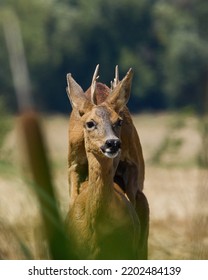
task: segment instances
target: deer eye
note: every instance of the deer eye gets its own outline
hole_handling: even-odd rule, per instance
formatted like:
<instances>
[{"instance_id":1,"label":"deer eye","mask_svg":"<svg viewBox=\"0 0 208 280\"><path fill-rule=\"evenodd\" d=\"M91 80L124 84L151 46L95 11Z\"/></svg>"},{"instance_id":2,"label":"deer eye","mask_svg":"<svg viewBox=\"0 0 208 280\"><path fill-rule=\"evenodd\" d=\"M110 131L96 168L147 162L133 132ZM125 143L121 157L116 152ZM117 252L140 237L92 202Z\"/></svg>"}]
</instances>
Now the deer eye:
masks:
<instances>
[{"instance_id":1,"label":"deer eye","mask_svg":"<svg viewBox=\"0 0 208 280\"><path fill-rule=\"evenodd\" d=\"M115 127L119 127L122 126L123 120L122 119L118 119L114 124L113 126Z\"/></svg>"},{"instance_id":2,"label":"deer eye","mask_svg":"<svg viewBox=\"0 0 208 280\"><path fill-rule=\"evenodd\" d=\"M93 121L86 122L86 128L89 130L94 130L92 129L96 128L96 123L92 120Z\"/></svg>"}]
</instances>

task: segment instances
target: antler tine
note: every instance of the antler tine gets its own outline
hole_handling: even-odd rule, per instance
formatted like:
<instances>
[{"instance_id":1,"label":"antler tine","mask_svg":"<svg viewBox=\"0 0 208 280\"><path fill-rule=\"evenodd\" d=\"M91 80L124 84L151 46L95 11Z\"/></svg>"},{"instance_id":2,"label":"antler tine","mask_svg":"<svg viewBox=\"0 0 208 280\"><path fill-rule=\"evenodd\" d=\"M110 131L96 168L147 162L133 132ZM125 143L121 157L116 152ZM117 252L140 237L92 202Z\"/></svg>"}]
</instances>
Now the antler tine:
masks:
<instances>
[{"instance_id":1,"label":"antler tine","mask_svg":"<svg viewBox=\"0 0 208 280\"><path fill-rule=\"evenodd\" d=\"M118 85L119 81L119 74L118 65L116 65L115 70L115 77L113 81L112 83L111 81L111 88L112 90Z\"/></svg>"},{"instance_id":2,"label":"antler tine","mask_svg":"<svg viewBox=\"0 0 208 280\"><path fill-rule=\"evenodd\" d=\"M117 85L119 82L119 74L118 65L116 65L115 70L115 76L114 83Z\"/></svg>"},{"instance_id":3,"label":"antler tine","mask_svg":"<svg viewBox=\"0 0 208 280\"><path fill-rule=\"evenodd\" d=\"M96 98L95 94L96 88L96 80L99 78L98 73L99 68L99 64L98 64L95 69L94 74L92 79L91 88L91 102L94 104L96 104Z\"/></svg>"}]
</instances>

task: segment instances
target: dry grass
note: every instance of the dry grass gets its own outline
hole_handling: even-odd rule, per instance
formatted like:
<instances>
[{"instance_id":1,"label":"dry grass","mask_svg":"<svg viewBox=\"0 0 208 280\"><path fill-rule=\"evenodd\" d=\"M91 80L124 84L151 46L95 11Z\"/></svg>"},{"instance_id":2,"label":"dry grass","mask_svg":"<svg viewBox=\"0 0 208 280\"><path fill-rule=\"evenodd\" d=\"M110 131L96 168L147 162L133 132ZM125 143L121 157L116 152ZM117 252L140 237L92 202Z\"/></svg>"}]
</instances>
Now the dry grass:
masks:
<instances>
[{"instance_id":1,"label":"dry grass","mask_svg":"<svg viewBox=\"0 0 208 280\"><path fill-rule=\"evenodd\" d=\"M197 119L193 117L170 114L153 115L149 114L134 116L134 122L139 132L143 148L146 165L145 193L149 200L151 215L149 246L149 259L208 259L208 209L207 205L208 191L208 176L206 171L198 168L197 163L197 157L200 151L201 139L199 133ZM28 167L22 164L21 150L17 141L16 124L8 136L4 144L1 160L0 173L0 259L48 258L43 249L46 246L39 241L42 240L41 221L38 202L34 193L28 182ZM43 124L48 145L49 156L51 160L54 180L61 211L64 217L68 207L67 162L67 132L68 122L66 117L58 116L44 117Z\"/></svg>"}]
</instances>

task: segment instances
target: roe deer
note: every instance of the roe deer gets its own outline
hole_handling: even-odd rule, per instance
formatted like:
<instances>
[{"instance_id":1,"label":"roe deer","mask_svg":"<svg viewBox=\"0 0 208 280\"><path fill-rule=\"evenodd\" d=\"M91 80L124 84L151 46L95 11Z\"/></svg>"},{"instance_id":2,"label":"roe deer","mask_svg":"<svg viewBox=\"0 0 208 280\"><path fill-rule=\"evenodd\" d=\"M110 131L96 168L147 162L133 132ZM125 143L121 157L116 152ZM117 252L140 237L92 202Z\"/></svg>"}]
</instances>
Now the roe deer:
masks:
<instances>
[{"instance_id":1,"label":"roe deer","mask_svg":"<svg viewBox=\"0 0 208 280\"><path fill-rule=\"evenodd\" d=\"M82 124L83 130L85 151L88 162L88 180L81 184L82 190L77 196L70 207L66 222L69 233L69 239L72 244L77 257L81 259L137 259L143 257L140 250L140 222L132 203L128 200L124 193L114 181L115 170L115 159L119 159L120 152L121 148L120 133L122 123L121 118L118 114L125 105L129 96L129 84L131 83L132 71L130 70L115 92L104 102L99 105L94 105L91 101L87 99L82 89L69 74L68 77L69 95L72 106L78 110L77 117Z\"/></svg>"},{"instance_id":2,"label":"roe deer","mask_svg":"<svg viewBox=\"0 0 208 280\"><path fill-rule=\"evenodd\" d=\"M122 144L122 149L118 156L113 158L114 176L114 181L120 186L131 202L136 211L141 223L141 239L143 258L147 259L147 244L149 224L149 209L147 199L143 193L144 169L144 163L141 145L137 132L133 124L130 114L126 105L130 94L132 77L132 70L119 82L118 69L116 66L116 74L111 89L104 84L97 82L97 77L98 67L97 65L92 81L92 85L85 93L82 89L72 78L68 80L68 85L67 92L73 108L69 122L69 129L68 174L70 190L70 197L72 205L76 198L82 191L82 183L88 178L88 161L85 149L84 140L84 133L82 117L93 108L100 108L100 106L105 106L106 110L116 112L119 117L118 123L113 123L111 128L116 134L118 130L118 126L121 126L118 136ZM125 104L120 106L122 98L125 98ZM105 129L105 121L102 121L100 125ZM92 113L92 121L91 125L93 125L94 117ZM104 140L100 134L100 141ZM106 156L111 157L110 152ZM71 92L73 90L73 99ZM121 95L119 100L118 95ZM80 103L79 99L83 100Z\"/></svg>"}]
</instances>

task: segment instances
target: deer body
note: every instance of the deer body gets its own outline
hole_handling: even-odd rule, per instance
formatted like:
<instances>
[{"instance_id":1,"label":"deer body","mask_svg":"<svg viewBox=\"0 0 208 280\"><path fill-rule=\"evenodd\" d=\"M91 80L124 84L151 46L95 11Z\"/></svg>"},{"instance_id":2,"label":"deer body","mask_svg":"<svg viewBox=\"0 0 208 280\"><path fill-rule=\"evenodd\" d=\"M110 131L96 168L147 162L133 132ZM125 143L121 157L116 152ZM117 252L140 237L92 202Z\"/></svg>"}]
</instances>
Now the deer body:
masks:
<instances>
[{"instance_id":1,"label":"deer body","mask_svg":"<svg viewBox=\"0 0 208 280\"><path fill-rule=\"evenodd\" d=\"M83 183L83 190L77 197L68 214L67 222L69 233L69 238L75 251L79 259L139 259L139 246L140 226L138 218L135 211L130 203L119 188L113 181L114 176L112 167L113 165L113 159L105 158L98 159L92 154L86 154L89 161L89 178L87 182Z\"/></svg>"},{"instance_id":2,"label":"deer body","mask_svg":"<svg viewBox=\"0 0 208 280\"><path fill-rule=\"evenodd\" d=\"M96 92L93 96L88 90L85 94L82 89L69 74L67 78L68 84L68 93L73 109L70 119L69 144L69 178L71 189L71 201L67 221L70 238L79 257L89 259L147 259L147 247L149 212L148 204L146 198L142 192L144 176L144 163L139 138L126 105L129 98L132 78L132 70L130 70L121 82L117 83L111 94L108 87L100 83L96 83Z\"/></svg>"}]
</instances>

